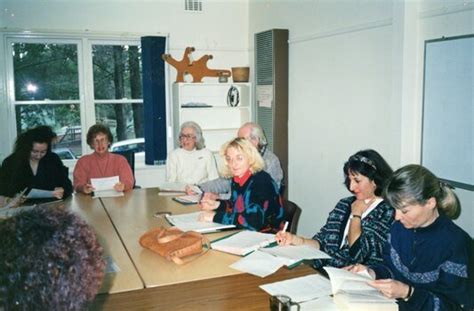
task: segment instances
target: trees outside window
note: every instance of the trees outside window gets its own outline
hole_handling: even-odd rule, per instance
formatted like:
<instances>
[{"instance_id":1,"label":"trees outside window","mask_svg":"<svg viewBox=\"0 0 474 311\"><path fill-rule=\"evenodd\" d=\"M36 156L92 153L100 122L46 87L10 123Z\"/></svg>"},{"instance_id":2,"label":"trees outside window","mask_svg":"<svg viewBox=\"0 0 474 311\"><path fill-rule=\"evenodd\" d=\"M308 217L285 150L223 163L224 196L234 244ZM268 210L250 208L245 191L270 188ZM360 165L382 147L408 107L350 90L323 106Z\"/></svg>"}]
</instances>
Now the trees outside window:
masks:
<instances>
[{"instance_id":1,"label":"trees outside window","mask_svg":"<svg viewBox=\"0 0 474 311\"><path fill-rule=\"evenodd\" d=\"M91 40L87 38L71 38L65 39L49 38L33 39L16 37L8 39L10 51L7 55L13 56L9 70L13 81L9 97L14 108L16 129L18 134L30 128L40 125L50 125L58 135L56 148L68 148L78 157L88 150L84 140L88 127L97 122L102 122L110 126L115 142L144 136L141 73L141 53L139 41L119 41Z\"/></svg>"}]
</instances>

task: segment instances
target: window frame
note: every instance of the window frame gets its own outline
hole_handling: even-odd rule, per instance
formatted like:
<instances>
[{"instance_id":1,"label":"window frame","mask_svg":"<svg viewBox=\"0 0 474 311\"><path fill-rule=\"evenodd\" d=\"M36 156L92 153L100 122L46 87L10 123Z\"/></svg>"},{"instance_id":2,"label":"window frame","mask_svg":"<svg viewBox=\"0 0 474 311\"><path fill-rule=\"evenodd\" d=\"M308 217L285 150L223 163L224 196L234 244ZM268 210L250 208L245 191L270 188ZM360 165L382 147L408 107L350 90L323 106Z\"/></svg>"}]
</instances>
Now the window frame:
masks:
<instances>
[{"instance_id":1,"label":"window frame","mask_svg":"<svg viewBox=\"0 0 474 311\"><path fill-rule=\"evenodd\" d=\"M129 36L73 34L64 33L62 34L56 34L4 33L2 41L4 45L3 52L5 56L5 66L4 70L6 87L5 92L7 119L6 117L6 127L11 134L7 138L8 146L12 146L17 135L15 106L19 105L38 104L58 105L67 104L79 104L80 109L81 129L87 129L96 123L95 104L112 104L143 103L143 99L117 99L95 100L94 94L92 45L134 45L141 46L141 41L140 36ZM26 100L17 101L15 97L13 58L12 56L14 43L43 44L74 44L77 48L78 79L79 97L77 100ZM86 154L90 153L90 149L86 141L87 130L83 130L81 136L81 144L82 154ZM69 167L73 167L78 159L62 161Z\"/></svg>"}]
</instances>

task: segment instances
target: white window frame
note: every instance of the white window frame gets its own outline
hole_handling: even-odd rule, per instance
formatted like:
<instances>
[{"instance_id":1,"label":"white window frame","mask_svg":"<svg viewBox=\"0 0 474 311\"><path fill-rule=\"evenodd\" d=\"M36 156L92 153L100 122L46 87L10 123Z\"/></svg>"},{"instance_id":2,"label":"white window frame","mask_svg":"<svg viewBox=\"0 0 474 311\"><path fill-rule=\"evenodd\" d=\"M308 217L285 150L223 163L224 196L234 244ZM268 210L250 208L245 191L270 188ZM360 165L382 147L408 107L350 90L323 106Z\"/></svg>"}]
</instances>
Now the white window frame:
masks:
<instances>
[{"instance_id":1,"label":"white window frame","mask_svg":"<svg viewBox=\"0 0 474 311\"><path fill-rule=\"evenodd\" d=\"M96 123L95 108L95 104L106 103L116 103L120 104L129 103L143 103L143 99L121 99L99 100L94 100L94 89L92 59L92 45L141 45L140 36L128 37L108 35L48 34L4 34L2 42L4 46L1 50L0 55L4 53L5 59L4 67L6 91L5 91L7 118L5 119L8 123L6 127L10 134L6 136L8 146L12 146L17 135L16 126L15 106L19 104L24 104L28 103L37 104L79 104L80 110L81 126L83 130L81 135L83 155L89 153L89 147L86 141L87 129L91 126ZM77 45L78 67L79 100L46 100L24 101L15 101L13 59L11 55L13 52L12 43L55 44L73 44ZM77 160L64 160L63 162L69 167L73 167Z\"/></svg>"}]
</instances>

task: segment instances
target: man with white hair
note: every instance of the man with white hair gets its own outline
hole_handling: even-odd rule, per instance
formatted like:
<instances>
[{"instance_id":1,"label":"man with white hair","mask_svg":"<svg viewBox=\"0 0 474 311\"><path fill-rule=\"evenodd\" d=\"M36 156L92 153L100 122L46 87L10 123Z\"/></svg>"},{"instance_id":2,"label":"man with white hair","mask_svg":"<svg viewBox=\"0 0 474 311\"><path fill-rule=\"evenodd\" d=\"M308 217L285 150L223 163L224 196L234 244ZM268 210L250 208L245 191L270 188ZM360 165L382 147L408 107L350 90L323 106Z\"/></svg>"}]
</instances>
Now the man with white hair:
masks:
<instances>
[{"instance_id":1,"label":"man with white hair","mask_svg":"<svg viewBox=\"0 0 474 311\"><path fill-rule=\"evenodd\" d=\"M257 149L264 159L265 165L264 171L265 171L274 179L280 190L283 177L283 171L278 157L271 151L267 149L267 140L263 130L260 125L252 122L247 122L239 128L237 136L249 140ZM223 177L200 184L199 186L204 192L209 193L223 194L229 192L231 187L231 180Z\"/></svg>"}]
</instances>

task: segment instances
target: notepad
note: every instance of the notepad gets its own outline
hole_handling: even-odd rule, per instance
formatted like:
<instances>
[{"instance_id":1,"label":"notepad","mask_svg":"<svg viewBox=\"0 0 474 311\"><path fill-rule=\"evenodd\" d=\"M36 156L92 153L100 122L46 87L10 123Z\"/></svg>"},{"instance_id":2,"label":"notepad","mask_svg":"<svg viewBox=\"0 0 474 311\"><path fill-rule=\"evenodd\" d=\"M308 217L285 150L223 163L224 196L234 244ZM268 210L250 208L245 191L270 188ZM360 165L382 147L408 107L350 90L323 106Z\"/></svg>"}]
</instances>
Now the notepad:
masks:
<instances>
[{"instance_id":1,"label":"notepad","mask_svg":"<svg viewBox=\"0 0 474 311\"><path fill-rule=\"evenodd\" d=\"M243 256L252 252L262 247L268 246L270 243L275 242L275 235L273 234L262 233L253 231L242 231L230 236L211 243L211 248L217 250L237 255Z\"/></svg>"},{"instance_id":2,"label":"notepad","mask_svg":"<svg viewBox=\"0 0 474 311\"><path fill-rule=\"evenodd\" d=\"M235 228L235 225L227 225L218 223L210 222L202 222L198 220L200 212L191 213L176 215L165 215L165 217L171 224L175 226L179 229L183 231L194 231L202 233L206 233Z\"/></svg>"},{"instance_id":3,"label":"notepad","mask_svg":"<svg viewBox=\"0 0 474 311\"><path fill-rule=\"evenodd\" d=\"M300 245L296 246L292 245L286 246L279 246L264 248L261 249L262 252L268 253L285 261L285 266L292 266L304 260L315 259L330 259L330 256L324 252L314 247L307 245Z\"/></svg>"},{"instance_id":4,"label":"notepad","mask_svg":"<svg viewBox=\"0 0 474 311\"><path fill-rule=\"evenodd\" d=\"M311 275L305 276L282 281L261 285L259 287L271 295L285 295L289 297L294 301L298 302L310 300L318 298L331 296L331 285L329 280L318 274Z\"/></svg>"}]
</instances>

